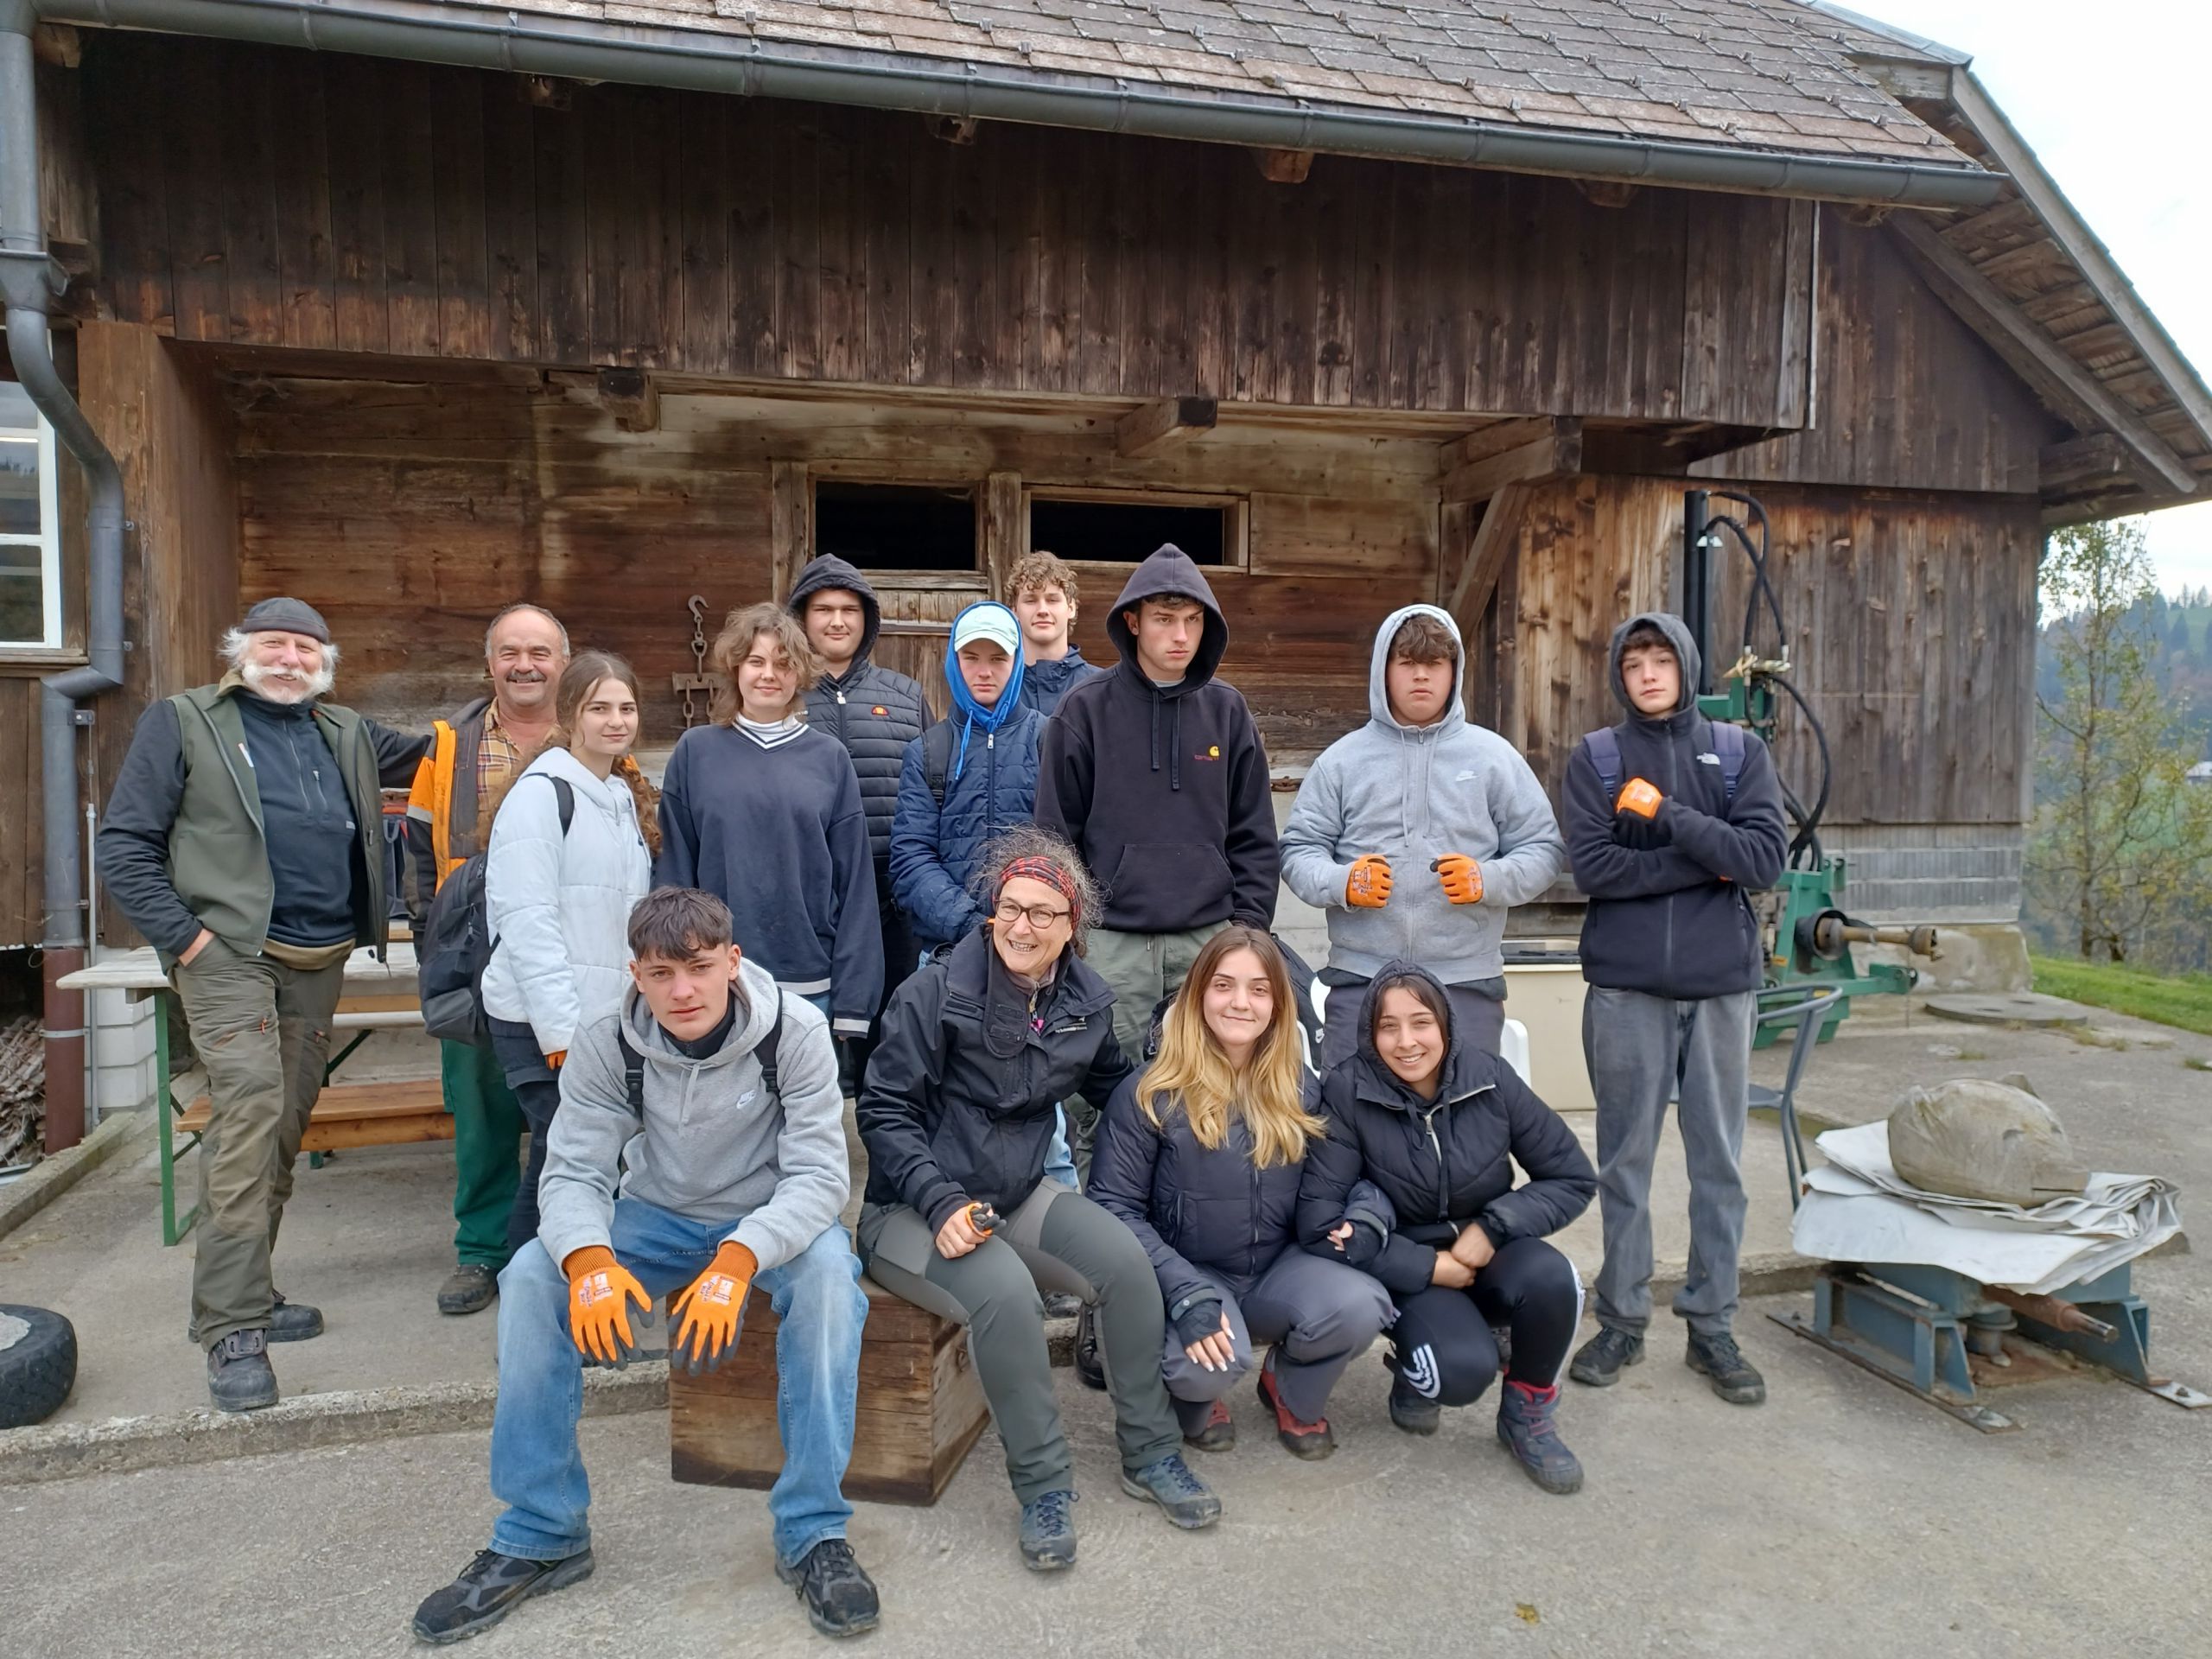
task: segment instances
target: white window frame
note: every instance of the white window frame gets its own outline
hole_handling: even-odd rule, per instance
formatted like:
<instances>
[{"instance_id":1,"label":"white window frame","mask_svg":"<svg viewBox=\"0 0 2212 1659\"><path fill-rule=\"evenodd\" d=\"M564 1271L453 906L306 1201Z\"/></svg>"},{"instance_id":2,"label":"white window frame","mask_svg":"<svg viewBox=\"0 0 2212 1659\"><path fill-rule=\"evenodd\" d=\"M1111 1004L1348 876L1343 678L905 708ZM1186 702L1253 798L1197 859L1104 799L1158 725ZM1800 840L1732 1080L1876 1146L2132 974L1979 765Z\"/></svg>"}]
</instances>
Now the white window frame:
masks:
<instances>
[{"instance_id":1,"label":"white window frame","mask_svg":"<svg viewBox=\"0 0 2212 1659\"><path fill-rule=\"evenodd\" d=\"M0 531L0 545L35 547L40 550L39 575L42 604L42 636L36 639L0 638L0 652L59 650L62 645L60 546L58 480L54 431L43 414L36 411L40 531L35 535ZM19 573L0 572L0 581L16 581Z\"/></svg>"}]
</instances>

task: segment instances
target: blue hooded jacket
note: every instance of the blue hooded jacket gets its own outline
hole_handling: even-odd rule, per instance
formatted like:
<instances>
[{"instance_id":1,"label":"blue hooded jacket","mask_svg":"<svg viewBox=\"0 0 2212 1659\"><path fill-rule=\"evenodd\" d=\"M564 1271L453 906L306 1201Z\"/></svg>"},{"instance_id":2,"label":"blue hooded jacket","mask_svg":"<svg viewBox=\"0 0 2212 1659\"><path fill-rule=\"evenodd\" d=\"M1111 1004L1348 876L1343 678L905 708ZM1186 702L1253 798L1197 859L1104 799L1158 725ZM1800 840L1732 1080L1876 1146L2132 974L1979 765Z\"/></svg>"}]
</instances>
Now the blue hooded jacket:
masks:
<instances>
[{"instance_id":1,"label":"blue hooded jacket","mask_svg":"<svg viewBox=\"0 0 2212 1659\"><path fill-rule=\"evenodd\" d=\"M889 849L893 900L906 914L925 949L962 938L984 920L984 912L968 889L982 849L994 836L1032 818L1037 791L1039 741L1044 719L1021 698L1025 671L1017 629L1013 671L995 708L978 705L961 674L957 655L948 642L944 671L955 709L944 723L951 741L942 807L930 788L926 756L931 734L909 742L905 752ZM962 617L986 605L1004 611L991 601L963 611Z\"/></svg>"}]
</instances>

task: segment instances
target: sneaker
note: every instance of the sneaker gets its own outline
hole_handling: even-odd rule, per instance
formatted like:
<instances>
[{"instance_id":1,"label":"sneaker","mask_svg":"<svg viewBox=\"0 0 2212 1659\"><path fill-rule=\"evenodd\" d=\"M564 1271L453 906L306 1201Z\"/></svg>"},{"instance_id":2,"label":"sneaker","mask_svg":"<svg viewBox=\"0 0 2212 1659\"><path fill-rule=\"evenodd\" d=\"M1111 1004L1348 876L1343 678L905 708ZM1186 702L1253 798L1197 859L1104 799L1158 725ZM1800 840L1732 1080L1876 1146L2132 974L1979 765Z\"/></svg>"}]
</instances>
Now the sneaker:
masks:
<instances>
[{"instance_id":1,"label":"sneaker","mask_svg":"<svg viewBox=\"0 0 2212 1659\"><path fill-rule=\"evenodd\" d=\"M1222 1507L1219 1498L1192 1471L1179 1454L1173 1453L1135 1471L1123 1471L1121 1485L1128 1495L1158 1504L1171 1524L1184 1529L1198 1529L1211 1526L1219 1519Z\"/></svg>"},{"instance_id":2,"label":"sneaker","mask_svg":"<svg viewBox=\"0 0 2212 1659\"><path fill-rule=\"evenodd\" d=\"M845 1538L830 1538L819 1542L795 1565L776 1560L776 1574L804 1601L810 1624L819 1633L835 1637L855 1635L875 1628L880 1613L876 1586L857 1561Z\"/></svg>"},{"instance_id":3,"label":"sneaker","mask_svg":"<svg viewBox=\"0 0 2212 1659\"><path fill-rule=\"evenodd\" d=\"M516 1558L487 1549L480 1551L454 1582L429 1596L418 1607L412 1622L412 1633L422 1642L442 1645L470 1637L499 1623L522 1600L567 1586L591 1575L594 1563L589 1549L555 1561Z\"/></svg>"},{"instance_id":4,"label":"sneaker","mask_svg":"<svg viewBox=\"0 0 2212 1659\"><path fill-rule=\"evenodd\" d=\"M267 1332L258 1327L232 1332L209 1349L207 1360L210 1396L216 1408L226 1412L243 1412L274 1406L280 1400L277 1382L265 1352Z\"/></svg>"},{"instance_id":5,"label":"sneaker","mask_svg":"<svg viewBox=\"0 0 2212 1659\"><path fill-rule=\"evenodd\" d=\"M1304 1460L1319 1460L1331 1455L1335 1449L1332 1432L1325 1418L1308 1422L1299 1419L1283 1405L1277 1389L1271 1352L1268 1364L1261 1370L1256 1387L1262 1404L1274 1414L1278 1440L1293 1455Z\"/></svg>"},{"instance_id":6,"label":"sneaker","mask_svg":"<svg viewBox=\"0 0 2212 1659\"><path fill-rule=\"evenodd\" d=\"M1541 1389L1508 1379L1501 1390L1497 1425L1497 1433L1534 1483L1548 1492L1563 1495L1579 1491L1583 1482L1582 1465L1557 1434L1555 1410L1560 1391L1557 1383Z\"/></svg>"},{"instance_id":7,"label":"sneaker","mask_svg":"<svg viewBox=\"0 0 2212 1659\"><path fill-rule=\"evenodd\" d=\"M1594 1387L1610 1387L1618 1381L1623 1368L1640 1363L1645 1356L1643 1336L1611 1327L1604 1327L1576 1352L1571 1363L1569 1375L1578 1382Z\"/></svg>"},{"instance_id":8,"label":"sneaker","mask_svg":"<svg viewBox=\"0 0 2212 1659\"><path fill-rule=\"evenodd\" d=\"M1182 1436L1185 1444L1196 1449L1211 1452L1224 1452L1233 1449L1236 1442L1236 1430L1233 1418L1225 1401L1217 1400L1211 1402L1203 1426L1195 1433L1186 1430Z\"/></svg>"},{"instance_id":9,"label":"sneaker","mask_svg":"<svg viewBox=\"0 0 2212 1659\"><path fill-rule=\"evenodd\" d=\"M1705 1335L1692 1330L1688 1335L1685 1362L1692 1370L1707 1376L1713 1392L1728 1403L1745 1405L1763 1404L1766 1396L1764 1376L1743 1357L1732 1334L1724 1332Z\"/></svg>"},{"instance_id":10,"label":"sneaker","mask_svg":"<svg viewBox=\"0 0 2212 1659\"><path fill-rule=\"evenodd\" d=\"M478 1313L489 1306L498 1295L497 1271L485 1263L461 1263L451 1273L438 1291L436 1301L439 1313L445 1315L465 1315Z\"/></svg>"},{"instance_id":11,"label":"sneaker","mask_svg":"<svg viewBox=\"0 0 2212 1659\"><path fill-rule=\"evenodd\" d=\"M1096 1391L1105 1391L1108 1386L1096 1335L1095 1307L1085 1305L1078 1316L1074 1348L1074 1367L1080 1380L1086 1386Z\"/></svg>"},{"instance_id":12,"label":"sneaker","mask_svg":"<svg viewBox=\"0 0 2212 1659\"><path fill-rule=\"evenodd\" d=\"M1054 1571L1073 1567L1077 1554L1077 1534L1071 1511L1077 1495L1069 1490L1048 1491L1022 1506L1020 1522L1020 1548L1025 1566L1036 1572Z\"/></svg>"},{"instance_id":13,"label":"sneaker","mask_svg":"<svg viewBox=\"0 0 2212 1659\"><path fill-rule=\"evenodd\" d=\"M271 1343L304 1341L323 1335L326 1323L319 1310L308 1305L289 1303L280 1292L274 1296L270 1324L266 1329L265 1339ZM196 1318L188 1324L188 1340L199 1346L199 1328Z\"/></svg>"},{"instance_id":14,"label":"sneaker","mask_svg":"<svg viewBox=\"0 0 2212 1659\"><path fill-rule=\"evenodd\" d=\"M1402 1377L1395 1376L1389 1397L1389 1409L1391 1421L1400 1430L1412 1434L1427 1436L1436 1433L1440 1426L1441 1408L1440 1402L1424 1396L1408 1384Z\"/></svg>"},{"instance_id":15,"label":"sneaker","mask_svg":"<svg viewBox=\"0 0 2212 1659\"><path fill-rule=\"evenodd\" d=\"M1051 1291L1044 1294L1042 1300L1045 1317L1048 1319L1076 1319L1081 1315L1084 1305L1080 1298L1072 1294L1063 1291Z\"/></svg>"}]
</instances>

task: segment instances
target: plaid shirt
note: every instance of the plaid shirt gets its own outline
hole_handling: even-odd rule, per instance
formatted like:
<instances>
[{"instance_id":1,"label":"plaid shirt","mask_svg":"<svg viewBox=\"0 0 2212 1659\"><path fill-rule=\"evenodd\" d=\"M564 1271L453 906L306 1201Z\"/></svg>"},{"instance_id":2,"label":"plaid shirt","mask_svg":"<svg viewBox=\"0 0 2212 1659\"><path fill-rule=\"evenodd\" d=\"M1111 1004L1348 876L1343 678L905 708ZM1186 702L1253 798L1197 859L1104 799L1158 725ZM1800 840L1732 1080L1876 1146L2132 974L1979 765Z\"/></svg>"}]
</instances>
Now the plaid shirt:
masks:
<instances>
[{"instance_id":1,"label":"plaid shirt","mask_svg":"<svg viewBox=\"0 0 2212 1659\"><path fill-rule=\"evenodd\" d=\"M477 798L481 804L505 781L525 767L531 757L503 733L499 723L496 701L485 709L483 729L476 756Z\"/></svg>"}]
</instances>

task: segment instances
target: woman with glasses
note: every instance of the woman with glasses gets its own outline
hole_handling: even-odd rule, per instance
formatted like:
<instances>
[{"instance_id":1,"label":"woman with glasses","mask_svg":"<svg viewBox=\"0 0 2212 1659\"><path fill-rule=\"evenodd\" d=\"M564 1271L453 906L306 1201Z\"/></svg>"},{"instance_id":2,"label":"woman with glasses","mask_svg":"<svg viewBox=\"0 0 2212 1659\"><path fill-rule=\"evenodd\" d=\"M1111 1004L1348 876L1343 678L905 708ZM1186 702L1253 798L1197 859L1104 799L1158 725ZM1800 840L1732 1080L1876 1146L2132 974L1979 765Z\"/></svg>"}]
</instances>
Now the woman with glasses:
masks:
<instances>
[{"instance_id":1,"label":"woman with glasses","mask_svg":"<svg viewBox=\"0 0 2212 1659\"><path fill-rule=\"evenodd\" d=\"M856 1108L870 1170L857 1236L864 1264L879 1283L915 1304L968 1325L974 1360L1001 1440L1020 1514L1020 1547L1025 1564L1040 1572L1071 1567L1076 1556L1073 1459L1056 1405L1039 1293L1063 1289L1094 1306L1116 1417L1122 1490L1188 1529L1213 1524L1221 1503L1180 1457L1181 1430L1159 1368L1166 1319L1159 1285L1143 1247L1122 1221L1044 1173L1059 1099L1074 1091L1105 1100L1130 1072L1113 1033L1113 992L1082 957L1084 933L1099 910L1098 893L1071 849L1048 831L1021 825L987 846L976 878L985 922L906 982L887 1008Z\"/></svg>"}]
</instances>

